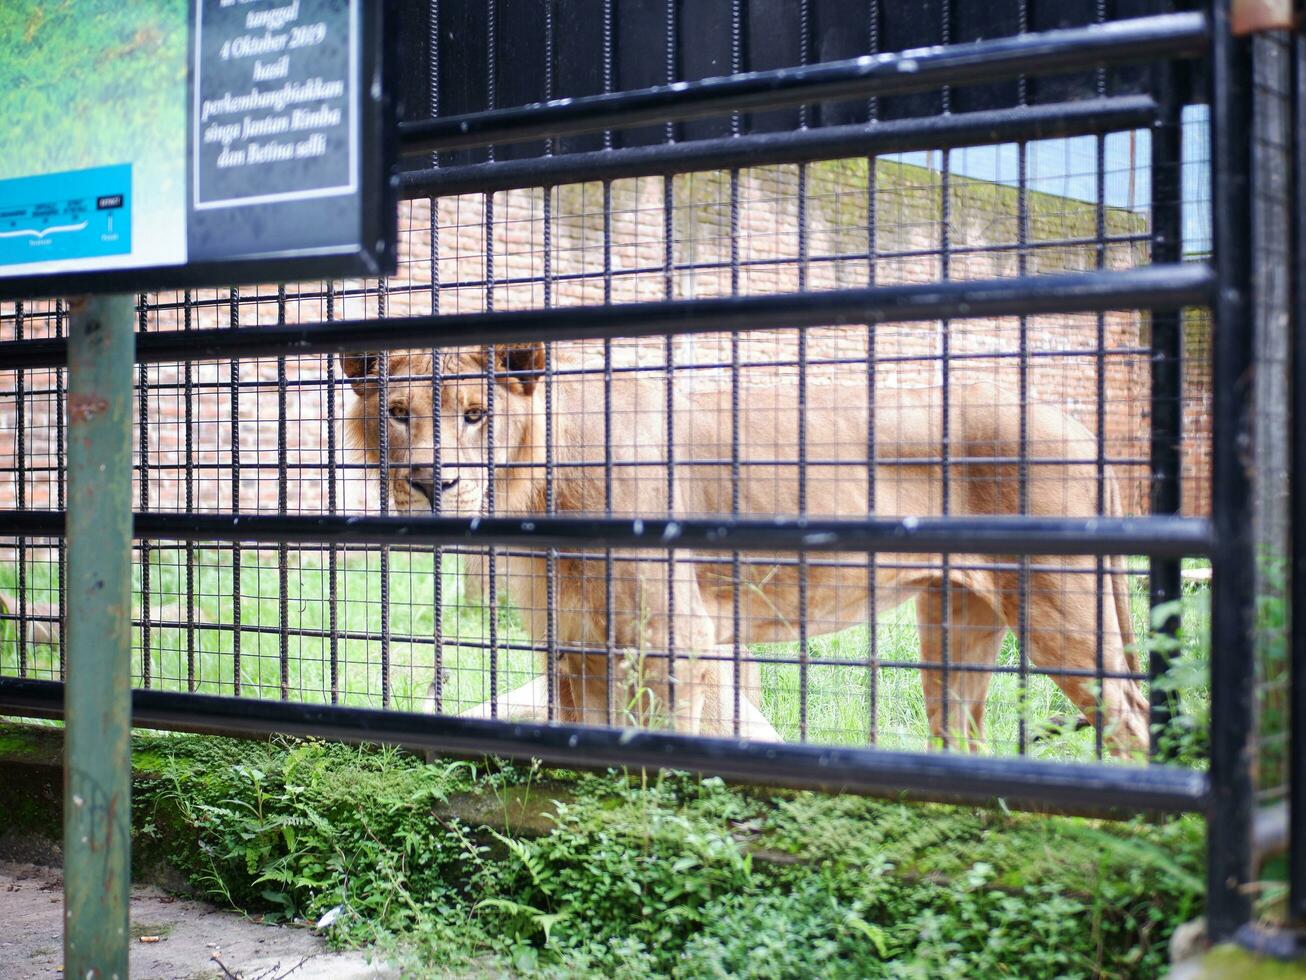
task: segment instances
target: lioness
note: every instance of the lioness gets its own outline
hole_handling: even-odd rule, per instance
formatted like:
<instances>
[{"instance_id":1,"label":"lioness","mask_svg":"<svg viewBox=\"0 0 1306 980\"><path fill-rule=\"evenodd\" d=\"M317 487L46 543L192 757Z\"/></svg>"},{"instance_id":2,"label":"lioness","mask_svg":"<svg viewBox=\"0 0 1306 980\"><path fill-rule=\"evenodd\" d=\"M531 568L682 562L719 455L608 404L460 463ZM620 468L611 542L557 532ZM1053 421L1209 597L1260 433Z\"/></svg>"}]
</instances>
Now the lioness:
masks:
<instances>
[{"instance_id":1,"label":"lioness","mask_svg":"<svg viewBox=\"0 0 1306 980\"><path fill-rule=\"evenodd\" d=\"M556 566L557 707L563 721L603 723L661 718L677 730L727 736L737 730L748 738L779 739L761 711L756 665L732 665L734 578L730 556L681 553L671 562L663 549L614 552L609 580L602 553L560 554ZM486 349L466 349L441 353L439 403L440 473L435 472L434 390L431 353L395 352L386 358L388 404L380 405L380 355L342 355L342 365L357 395L347 414L347 436L373 466L379 464L380 424L388 427L389 497L398 512L430 513L437 498L444 513L479 515L488 509L487 445L494 445L494 513L514 515L546 513L544 352L538 344L494 348L494 399L488 397ZM554 508L563 513L607 513L625 517L668 513L680 516L732 513L730 393L698 392L673 398L674 479L668 482L666 379L625 376L611 381L608 443L611 466L606 466L603 378L573 372L553 379ZM1020 574L1015 558L951 553L945 591L941 556L881 554L871 583L865 555L822 555L808 563L805 613L809 638L867 621L869 586L882 612L916 598L928 719L935 741L976 743L983 737L985 696L994 665L1006 631L1018 628ZM882 391L870 413L866 385L833 379L806 391L807 444L806 511L813 515L864 517L868 512L868 427L874 422L874 510L877 515L942 515L944 428L938 389ZM1147 702L1130 674L1137 673L1126 588L1119 564L1108 565L1100 611L1089 557L1031 558L1026 605L1029 662L1048 671L1088 720L1101 719L1113 749L1131 753L1147 744ZM1020 413L1000 388L987 384L953 384L947 434L949 515L1019 514ZM741 393L737 511L754 516L799 513L797 386L780 384ZM1090 463L1097 455L1093 438L1080 424L1050 407L1030 406L1027 421L1028 513L1038 517L1095 515L1099 488ZM749 555L741 570L741 644L798 639L801 573L791 557ZM547 627L546 556L542 554L497 558L533 641L543 645ZM548 677L541 677L495 700L497 717L544 718ZM1114 480L1104 488L1110 514L1121 513ZM1096 691L1099 618L1101 666L1108 677ZM470 713L488 717L488 703Z\"/></svg>"}]
</instances>

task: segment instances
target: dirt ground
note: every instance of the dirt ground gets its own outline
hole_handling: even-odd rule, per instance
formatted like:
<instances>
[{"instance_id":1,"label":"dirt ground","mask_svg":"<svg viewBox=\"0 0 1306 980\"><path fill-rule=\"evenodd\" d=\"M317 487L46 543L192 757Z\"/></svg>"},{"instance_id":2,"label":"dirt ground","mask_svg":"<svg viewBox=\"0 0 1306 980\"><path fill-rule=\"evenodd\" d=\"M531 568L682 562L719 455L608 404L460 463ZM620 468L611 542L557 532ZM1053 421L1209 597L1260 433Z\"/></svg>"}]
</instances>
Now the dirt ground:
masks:
<instances>
[{"instance_id":1,"label":"dirt ground","mask_svg":"<svg viewBox=\"0 0 1306 980\"><path fill-rule=\"evenodd\" d=\"M370 964L363 953L332 953L322 938L304 928L265 925L203 903L175 897L155 887L137 886L133 891L131 911L132 935L130 973L133 980L200 980L279 980L284 977L296 980L358 980L399 976L381 964ZM55 978L62 975L62 879L56 868L0 861L0 979Z\"/></svg>"}]
</instances>

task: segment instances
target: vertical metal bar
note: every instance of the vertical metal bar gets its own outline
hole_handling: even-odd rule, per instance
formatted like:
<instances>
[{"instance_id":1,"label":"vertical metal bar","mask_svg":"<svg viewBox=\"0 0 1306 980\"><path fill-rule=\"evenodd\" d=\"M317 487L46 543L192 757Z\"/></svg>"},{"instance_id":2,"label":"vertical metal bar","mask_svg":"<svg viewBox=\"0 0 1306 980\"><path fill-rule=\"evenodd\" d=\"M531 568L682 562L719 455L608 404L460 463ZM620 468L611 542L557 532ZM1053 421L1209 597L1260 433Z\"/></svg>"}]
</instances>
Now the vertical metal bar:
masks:
<instances>
[{"instance_id":1,"label":"vertical metal bar","mask_svg":"<svg viewBox=\"0 0 1306 980\"><path fill-rule=\"evenodd\" d=\"M1245 887L1251 875L1253 667L1251 636L1254 572L1252 540L1251 431L1252 340L1251 127L1253 107L1250 44L1230 32L1230 0L1213 0L1210 69L1212 207L1214 268L1219 281L1213 308L1213 415L1212 520L1215 541L1212 554L1211 701L1211 802L1208 837L1208 934L1216 943L1230 938L1250 917L1250 901Z\"/></svg>"},{"instance_id":2,"label":"vertical metal bar","mask_svg":"<svg viewBox=\"0 0 1306 980\"><path fill-rule=\"evenodd\" d=\"M444 664L443 575L444 548L438 547L434 550L433 601L434 672L432 684L432 707L435 713L443 712L445 668ZM432 511L439 514L442 509L443 475L441 422L443 409L442 394L443 355L441 351L433 349L431 377L433 396ZM439 245L438 222L434 216L438 203L434 197L431 201L432 214L431 225L432 238L431 283L432 314L437 315L439 311Z\"/></svg>"},{"instance_id":3,"label":"vertical metal bar","mask_svg":"<svg viewBox=\"0 0 1306 980\"><path fill-rule=\"evenodd\" d=\"M1020 755L1027 754L1029 737L1027 716L1028 712L1030 628L1029 623L1030 555L1020 555L1017 585L1018 715L1017 748ZM1029 438L1030 376L1029 318L1022 314L1018 319L1018 430L1019 454L1018 475L1019 511L1021 515L1029 515ZM1029 251L1028 143L1022 142L1017 145L1017 272L1020 277L1027 275ZM1018 34L1027 34L1029 27L1029 0L1018 0ZM1022 74L1017 81L1017 102L1022 107L1028 105L1028 78Z\"/></svg>"},{"instance_id":4,"label":"vertical metal bar","mask_svg":"<svg viewBox=\"0 0 1306 980\"><path fill-rule=\"evenodd\" d=\"M194 378L192 361L187 360L183 366L184 430L184 505L186 513L194 513ZM186 614L186 688L188 692L196 691L196 648L195 611L196 602L194 572L195 558L195 543L189 540L184 543ZM193 330L193 294L188 290L183 293L183 332Z\"/></svg>"},{"instance_id":5,"label":"vertical metal bar","mask_svg":"<svg viewBox=\"0 0 1306 980\"><path fill-rule=\"evenodd\" d=\"M668 516L675 514L675 468L676 464L674 410L675 361L674 338L670 335L665 338L664 351L666 373L665 392L666 460L666 503ZM667 620L667 707L670 717L675 717L677 677L675 622L676 610L675 595L676 551L667 551L667 570L666 614ZM667 300L673 299L675 290L674 249L674 176L666 175L663 181L663 220L664 244L663 259L664 295ZM677 0L666 0L666 84L673 84L677 77L678 45ZM675 123L668 122L666 128L666 142L675 142L676 134Z\"/></svg>"},{"instance_id":6,"label":"vertical metal bar","mask_svg":"<svg viewBox=\"0 0 1306 980\"><path fill-rule=\"evenodd\" d=\"M328 549L327 600L329 697L332 704L338 703L339 695L338 547L333 543ZM333 517L338 511L338 478L336 432L336 358L328 356L326 360L327 464L327 510ZM335 318L335 297L334 284L328 281L325 285L325 318L328 323Z\"/></svg>"},{"instance_id":7,"label":"vertical metal bar","mask_svg":"<svg viewBox=\"0 0 1306 980\"><path fill-rule=\"evenodd\" d=\"M497 379L494 347L486 347L485 367L486 385L486 469L485 512L492 517L496 513L495 410ZM492 545L487 551L487 602L489 658L488 697L492 718L497 718L498 672L498 608L496 550ZM487 240L487 308L492 309L492 284L491 259Z\"/></svg>"},{"instance_id":8,"label":"vertical metal bar","mask_svg":"<svg viewBox=\"0 0 1306 980\"><path fill-rule=\"evenodd\" d=\"M741 502L740 361L740 333L732 329L730 337L730 396L731 442L730 478L732 518L739 519ZM736 550L731 557L732 675L732 700L731 709L732 731L737 737L740 733L743 668L741 555ZM732 297L740 294L740 171L736 167L730 171L729 231L730 241L730 290ZM731 0L731 75L743 72L743 0ZM733 138L741 134L741 114L736 112L731 115L730 131ZM760 700L762 692L758 691L749 693Z\"/></svg>"},{"instance_id":9,"label":"vertical metal bar","mask_svg":"<svg viewBox=\"0 0 1306 980\"><path fill-rule=\"evenodd\" d=\"M807 552L800 552L798 556L799 700L800 742L808 741L809 715L810 646L808 617L809 605L809 568ZM808 510L807 462L808 350L806 329L799 329L797 337L798 382L797 399L797 504L800 521L805 518ZM808 171L806 163L799 163L797 174L798 289L800 293L807 291L809 266L808 201ZM812 33L810 0L800 0L800 65L808 64ZM799 118L800 130L808 127L808 106L801 106Z\"/></svg>"},{"instance_id":10,"label":"vertical metal bar","mask_svg":"<svg viewBox=\"0 0 1306 980\"><path fill-rule=\"evenodd\" d=\"M1172 311L1151 314L1150 489L1150 512L1154 515L1180 514L1182 507L1182 312ZM1159 117L1151 132L1151 161L1152 212L1151 263L1171 263L1182 258L1181 111L1178 64L1169 61L1157 67L1154 74ZM1159 759L1158 737L1173 713L1169 694L1156 682L1169 671L1169 655L1153 647L1148 657L1150 754ZM1149 561L1149 604L1151 609L1178 601L1182 594L1180 561L1154 558ZM1178 609L1158 625L1151 621L1148 625L1173 638L1181 625Z\"/></svg>"},{"instance_id":11,"label":"vertical metal bar","mask_svg":"<svg viewBox=\"0 0 1306 980\"><path fill-rule=\"evenodd\" d=\"M1097 492L1096 513L1105 515L1107 502L1106 439L1106 383L1107 363L1105 354L1107 337L1105 313L1096 314L1095 393L1095 445L1096 451L1095 470ZM1094 726L1095 754L1100 760L1104 752L1104 718L1100 707L1104 699L1105 683L1105 561L1101 555L1094 558L1095 646L1095 672L1099 710L1095 714ZM1106 268L1106 169L1105 136L1098 134L1095 138L1095 267L1100 270ZM1096 70L1096 92L1103 99L1107 91L1107 76L1104 67ZM1100 24L1106 21L1106 0L1095 0L1095 21Z\"/></svg>"},{"instance_id":12,"label":"vertical metal bar","mask_svg":"<svg viewBox=\"0 0 1306 980\"><path fill-rule=\"evenodd\" d=\"M489 547L487 557L488 589L489 693L492 717L497 717L498 673L498 602L497 553L495 547ZM492 347L486 350L485 366L487 391L486 398L487 425L486 462L487 467L486 510L492 517L495 513L496 468L495 463L495 416L496 376L495 353ZM485 310L492 313L495 309L494 192L485 193L483 201L485 276ZM487 109L497 109L497 24L498 0L487 0ZM491 144L487 149L487 162L494 163L496 149Z\"/></svg>"},{"instance_id":13,"label":"vertical metal bar","mask_svg":"<svg viewBox=\"0 0 1306 980\"><path fill-rule=\"evenodd\" d=\"M878 742L879 674L877 567L876 552L867 552L868 691L868 743L874 745ZM873 519L876 513L876 475L877 457L876 440L877 360L876 356L877 336L876 322L870 321L866 324L867 470L867 517ZM878 212L877 185L878 157L872 156L867 159L867 286L876 286L878 275ZM880 52L880 0L869 0L868 21L868 53L873 56ZM879 120L879 99L872 96L868 101L868 120L872 125Z\"/></svg>"},{"instance_id":14,"label":"vertical metal bar","mask_svg":"<svg viewBox=\"0 0 1306 980\"><path fill-rule=\"evenodd\" d=\"M1106 444L1106 350L1107 338L1105 314L1098 312L1096 317L1095 370L1095 456L1096 514L1105 515L1107 499ZM1094 558L1094 595L1095 619L1094 642L1098 709L1094 718L1095 756L1100 759L1104 755L1105 724L1101 707L1105 685L1105 649L1104 640L1105 618L1105 561L1100 555ZM1095 267L1100 270L1105 268L1106 251L1105 192L1105 139L1100 135L1095 138ZM1105 71L1098 70L1098 94L1105 96ZM1100 20L1103 13L1100 0L1098 6Z\"/></svg>"},{"instance_id":15,"label":"vertical metal bar","mask_svg":"<svg viewBox=\"0 0 1306 980\"><path fill-rule=\"evenodd\" d=\"M15 372L15 415L16 437L15 450L17 469L16 478L17 504L19 511L27 508L26 489L27 482L26 463L26 405L25 372L20 369ZM17 596L18 616L16 642L18 654L18 672L20 677L26 677L28 671L27 652L27 577L26 538L20 536L17 541ZM24 320L25 308L21 301L15 304L15 340L24 340L25 325Z\"/></svg>"},{"instance_id":16,"label":"vertical metal bar","mask_svg":"<svg viewBox=\"0 0 1306 980\"><path fill-rule=\"evenodd\" d=\"M229 413L231 429L230 468L232 514L241 513L240 446L240 411L239 404L240 382L240 361L234 358L229 361ZM233 695L240 696L242 688L241 600L242 586L242 549L239 542L234 542L231 547L232 563L233 643ZM229 317L231 329L239 329L240 296L238 288L231 287L229 299Z\"/></svg>"},{"instance_id":17,"label":"vertical metal bar","mask_svg":"<svg viewBox=\"0 0 1306 980\"><path fill-rule=\"evenodd\" d=\"M613 350L611 337L603 340L604 495L606 517L611 517L613 496L612 417ZM604 574L605 596L604 604L605 632L605 667L609 680L615 676L615 621L613 613L614 591L612 549L605 549ZM610 305L612 301L612 182L606 179L602 184L603 264L603 304ZM606 95L613 91L614 45L614 19L613 0L605 0L603 10L603 90ZM613 683L605 683L604 716L607 724L614 724ZM603 143L605 149L612 149L612 131L604 130Z\"/></svg>"},{"instance_id":18,"label":"vertical metal bar","mask_svg":"<svg viewBox=\"0 0 1306 980\"><path fill-rule=\"evenodd\" d=\"M1017 745L1019 755L1025 755L1028 750L1028 736L1029 642L1030 638L1029 619L1030 555L1020 555L1017 584L1018 696L1018 718ZM1018 478L1019 514L1029 515L1029 413L1030 401L1029 378L1030 373L1029 318L1023 315L1018 318L1018 407L1019 453ZM1028 143L1021 142L1017 148L1018 183L1017 194L1017 272L1020 277L1027 275L1029 218L1028 197ZM1026 88L1022 77L1020 88L1020 101L1024 105ZM1026 6L1022 1L1021 8L1023 29Z\"/></svg>"},{"instance_id":19,"label":"vertical metal bar","mask_svg":"<svg viewBox=\"0 0 1306 980\"><path fill-rule=\"evenodd\" d=\"M379 556L380 620L380 688L382 709L390 706L390 546L382 545ZM380 510L383 515L388 513L390 504L389 495L391 477L389 443L389 353L379 358L378 380L379 388L378 414L379 418L379 453L381 472ZM383 318L387 315L387 281L383 276L378 282L378 317Z\"/></svg>"},{"instance_id":20,"label":"vertical metal bar","mask_svg":"<svg viewBox=\"0 0 1306 980\"><path fill-rule=\"evenodd\" d=\"M940 667L942 743L945 748L950 746L951 615L951 556L946 552L941 555ZM951 473L951 392L950 388L951 354L951 321L944 319L941 323L941 498L942 516L950 514ZM950 149L941 150L940 192L941 208L940 233L940 279L950 279L951 219ZM942 0L941 7L942 18L940 44L947 45L951 40L951 0ZM941 113L946 115L951 113L951 87L944 85L941 90Z\"/></svg>"},{"instance_id":21,"label":"vertical metal bar","mask_svg":"<svg viewBox=\"0 0 1306 980\"><path fill-rule=\"evenodd\" d=\"M443 571L444 548L434 549L433 599L434 673L432 683L432 707L435 713L442 713L444 700ZM433 437L432 511L438 514L442 508L442 486L443 482L441 422L442 414L442 368L441 351L432 349ZM440 100L440 60L439 0L431 0L429 7L429 113L432 118L439 116ZM438 316L440 310L440 242L439 199L432 196L429 200L428 227L430 237L429 272L431 313ZM431 165L434 170L441 166L438 151L431 154ZM545 9L552 9L550 0Z\"/></svg>"},{"instance_id":22,"label":"vertical metal bar","mask_svg":"<svg viewBox=\"0 0 1306 980\"><path fill-rule=\"evenodd\" d=\"M1293 567L1291 577L1291 635L1290 698L1289 813L1296 819L1290 824L1289 883L1289 918L1299 924L1306 924L1306 830L1301 829L1306 813L1306 34L1298 32L1293 38L1293 130L1294 176L1291 203L1295 215L1293 253L1294 269L1292 375L1292 481L1291 490Z\"/></svg>"},{"instance_id":23,"label":"vertical metal bar","mask_svg":"<svg viewBox=\"0 0 1306 980\"><path fill-rule=\"evenodd\" d=\"M558 554L557 548L549 548L546 559L546 712L548 721L556 721L558 697L556 687L558 666L557 609L556 585ZM556 514L554 420L555 403L554 346L549 341L545 346L545 510L550 515ZM553 297L552 246L552 188L546 187L543 192L543 299L545 308L551 308ZM611 685L607 685L607 722L611 724ZM551 8L546 16L546 34L552 36ZM608 648L609 676L612 677L612 650Z\"/></svg>"},{"instance_id":24,"label":"vertical metal bar","mask_svg":"<svg viewBox=\"0 0 1306 980\"><path fill-rule=\"evenodd\" d=\"M604 437L603 453L604 473L604 500L605 516L610 518L613 514L614 464L612 447L613 431L612 416L613 354L612 339L605 337L603 343L603 415ZM605 654L609 679L614 676L615 624L613 605L615 597L612 548L606 548L604 554L604 588ZM603 303L608 306L612 299L611 227L612 194L610 180L603 183ZM612 683L605 685L605 717L610 725L613 721Z\"/></svg>"},{"instance_id":25,"label":"vertical metal bar","mask_svg":"<svg viewBox=\"0 0 1306 980\"><path fill-rule=\"evenodd\" d=\"M132 295L75 299L70 307L68 420L69 424L67 537L69 552L68 678L65 694L64 976L122 978L128 977L128 914L130 878L131 564L133 299Z\"/></svg>"},{"instance_id":26,"label":"vertical metal bar","mask_svg":"<svg viewBox=\"0 0 1306 980\"><path fill-rule=\"evenodd\" d=\"M612 340L605 337L603 343L603 455L604 511L606 517L612 517L614 482L612 403L613 373ZM604 554L604 591L605 653L609 678L614 677L615 619L613 612L614 598L613 553L611 548L606 548ZM610 251L611 189L610 182L604 182L603 209L604 235L604 265L603 288L605 306L611 302L611 255ZM613 722L611 690L605 696L605 718Z\"/></svg>"},{"instance_id":27,"label":"vertical metal bar","mask_svg":"<svg viewBox=\"0 0 1306 980\"><path fill-rule=\"evenodd\" d=\"M288 701L290 692L289 623L290 614L289 593L288 545L283 543L278 546L278 625L280 698ZM277 514L288 514L288 457L287 382L286 357L278 356L276 364L278 393L277 437L278 483ZM287 300L285 284L279 284L277 288L277 325L285 325Z\"/></svg>"},{"instance_id":28,"label":"vertical metal bar","mask_svg":"<svg viewBox=\"0 0 1306 980\"><path fill-rule=\"evenodd\" d=\"M56 462L57 470L55 478L57 508L62 512L66 507L67 478L66 471L66 420L62 411L65 401L66 369L60 368L55 371L56 401L55 429L56 437ZM67 544L65 536L60 536L57 542L57 600L58 628L62 631L67 621ZM66 324L64 300L60 299L55 302L56 336L65 336ZM58 662L58 674L61 681L66 680L66 665L65 642L59 642L56 647Z\"/></svg>"},{"instance_id":29,"label":"vertical metal bar","mask_svg":"<svg viewBox=\"0 0 1306 980\"><path fill-rule=\"evenodd\" d=\"M152 677L152 661L151 599L152 583L149 541L142 540L139 545L141 568L141 686L147 689L151 687ZM143 363L138 370L138 430L139 452L139 502L142 512L150 509L149 481L150 472L148 451L149 438L148 368ZM142 293L137 296L138 330L143 334L148 328L148 296Z\"/></svg>"}]
</instances>

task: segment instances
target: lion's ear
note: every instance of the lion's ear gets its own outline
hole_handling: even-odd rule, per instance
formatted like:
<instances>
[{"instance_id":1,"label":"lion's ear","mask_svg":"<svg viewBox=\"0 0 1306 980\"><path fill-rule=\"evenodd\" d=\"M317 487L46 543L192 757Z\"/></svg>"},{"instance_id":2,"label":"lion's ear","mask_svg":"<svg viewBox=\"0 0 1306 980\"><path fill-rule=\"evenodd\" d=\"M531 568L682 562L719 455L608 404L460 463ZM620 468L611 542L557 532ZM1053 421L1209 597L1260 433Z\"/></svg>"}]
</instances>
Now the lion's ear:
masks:
<instances>
[{"instance_id":1,"label":"lion's ear","mask_svg":"<svg viewBox=\"0 0 1306 980\"><path fill-rule=\"evenodd\" d=\"M366 392L369 386L373 385L380 372L381 355L366 353L342 353L339 358L344 374L349 378L356 393L362 395Z\"/></svg>"},{"instance_id":2,"label":"lion's ear","mask_svg":"<svg viewBox=\"0 0 1306 980\"><path fill-rule=\"evenodd\" d=\"M522 393L527 395L531 394L545 368L545 350L542 342L521 345L501 346L495 348L495 371L502 376L501 383L510 386L519 386Z\"/></svg>"}]
</instances>

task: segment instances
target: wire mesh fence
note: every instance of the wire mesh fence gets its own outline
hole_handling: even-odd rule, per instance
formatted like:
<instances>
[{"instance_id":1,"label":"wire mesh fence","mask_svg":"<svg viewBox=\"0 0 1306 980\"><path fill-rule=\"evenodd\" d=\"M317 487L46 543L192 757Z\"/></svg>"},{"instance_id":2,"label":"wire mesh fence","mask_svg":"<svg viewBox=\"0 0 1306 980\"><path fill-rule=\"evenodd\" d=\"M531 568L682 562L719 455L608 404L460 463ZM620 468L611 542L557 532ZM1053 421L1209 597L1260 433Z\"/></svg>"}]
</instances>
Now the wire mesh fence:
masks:
<instances>
[{"instance_id":1,"label":"wire mesh fence","mask_svg":"<svg viewBox=\"0 0 1306 980\"><path fill-rule=\"evenodd\" d=\"M139 511L260 514L590 515L647 519L991 516L1120 517L1151 512L1152 318L1124 310L729 332L472 348L141 364L137 384L136 496ZM141 687L504 717L665 726L683 731L902 748L942 745L1074 759L1147 746L1148 565L1140 557L1010 556L969 547L944 554L669 551L660 539L641 549L315 546L138 541L135 681ZM1156 187L1181 195L1158 206L1184 212L1185 251L1204 254L1205 117L1190 114L1172 141L1186 152L1158 177L1148 131L561 185L407 201L402 209L400 270L387 280L248 287L139 297L142 333L763 295L1133 269L1151 261ZM62 507L62 369L0 370L0 507ZM8 539L0 568L6 675L59 679L62 545L58 540ZM1182 512L1202 516L1209 508L1210 395L1203 315L1184 312L1182 388L1168 395L1182 424ZM58 303L13 305L2 314L6 339L61 336L66 314ZM1193 561L1183 580L1185 650L1204 638L1206 573Z\"/></svg>"},{"instance_id":2,"label":"wire mesh fence","mask_svg":"<svg viewBox=\"0 0 1306 980\"><path fill-rule=\"evenodd\" d=\"M1291 436L1290 261L1300 265L1290 174L1301 184L1301 38L1233 39L1225 3L1200 14L1140 3L1119 23L1105 5L1015 0L905 8L844 0L653 0L616 6L614 0L439 0L407 10L404 145L399 270L385 279L246 286L138 296L133 644L138 719L171 727L405 738L453 752L497 750L574 764L687 765L727 776L807 786L1116 812L1205 810L1210 824L1209 927L1221 939L1249 921L1255 805L1271 812L1293 790L1291 634ZM0 305L0 703L51 713L64 667L66 305L53 300ZM1173 766L1065 766L1114 757Z\"/></svg>"}]
</instances>

